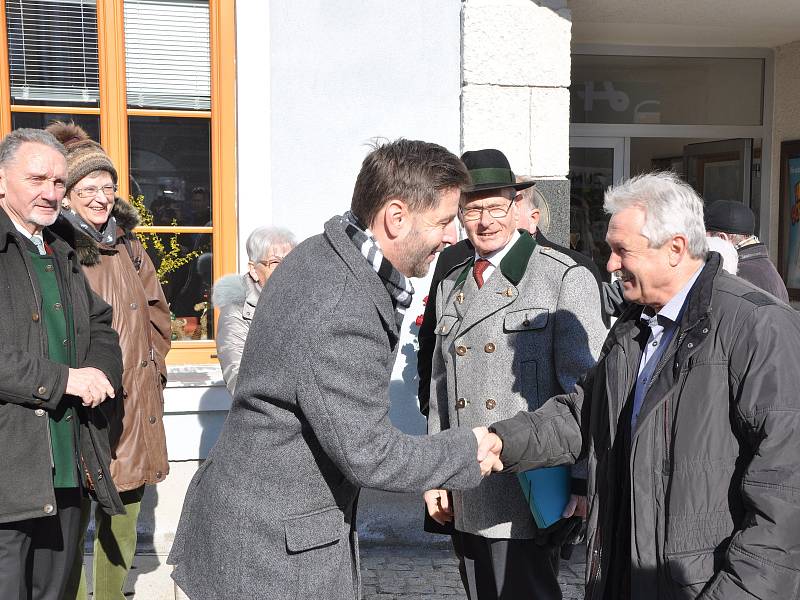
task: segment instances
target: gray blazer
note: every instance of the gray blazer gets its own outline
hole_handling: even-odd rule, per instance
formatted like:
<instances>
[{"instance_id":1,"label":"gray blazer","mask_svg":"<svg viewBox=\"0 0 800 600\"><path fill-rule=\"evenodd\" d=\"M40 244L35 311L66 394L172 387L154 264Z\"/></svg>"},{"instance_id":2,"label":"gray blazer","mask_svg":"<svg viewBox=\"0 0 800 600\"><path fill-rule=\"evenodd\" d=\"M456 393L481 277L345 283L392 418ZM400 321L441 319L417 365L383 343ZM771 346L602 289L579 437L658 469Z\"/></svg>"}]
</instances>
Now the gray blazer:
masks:
<instances>
[{"instance_id":1,"label":"gray blazer","mask_svg":"<svg viewBox=\"0 0 800 600\"><path fill-rule=\"evenodd\" d=\"M359 597L360 585L355 510L360 487L419 493L437 487L465 489L480 483L476 441L470 429L458 429L431 437L406 435L393 427L389 419L389 384L398 344L393 305L383 283L345 233L338 216L326 223L324 233L300 243L276 270L261 295L245 345L233 405L217 443L189 486L169 562L176 565L173 578L192 600L235 598L282 600L306 598L351 600Z\"/></svg>"},{"instance_id":2,"label":"gray blazer","mask_svg":"<svg viewBox=\"0 0 800 600\"><path fill-rule=\"evenodd\" d=\"M472 275L472 258L453 269L440 283L437 299L436 346L433 357L428 428L433 433L450 428L486 426L524 411L537 409L553 395L570 391L580 376L595 363L607 331L601 319L598 285L591 272L560 252L537 244L527 232L523 233L479 291ZM453 493L456 529L490 538L533 538L537 530L515 474L494 474L472 490Z\"/></svg>"}]
</instances>

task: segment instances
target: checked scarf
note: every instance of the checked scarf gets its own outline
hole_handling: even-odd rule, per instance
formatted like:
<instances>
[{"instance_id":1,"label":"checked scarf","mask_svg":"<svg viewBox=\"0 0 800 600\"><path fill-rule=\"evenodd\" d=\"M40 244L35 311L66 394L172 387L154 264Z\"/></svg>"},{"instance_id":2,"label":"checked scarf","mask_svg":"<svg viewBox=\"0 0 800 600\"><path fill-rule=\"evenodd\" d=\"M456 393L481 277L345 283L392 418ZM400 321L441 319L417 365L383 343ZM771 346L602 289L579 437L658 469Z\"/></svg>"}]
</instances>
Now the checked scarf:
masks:
<instances>
[{"instance_id":1,"label":"checked scarf","mask_svg":"<svg viewBox=\"0 0 800 600\"><path fill-rule=\"evenodd\" d=\"M397 329L401 328L406 309L411 305L412 297L414 290L410 280L397 270L384 256L381 251L378 243L369 229L363 225L355 215L348 211L342 216L342 222L345 226L345 232L381 279L390 295L395 309L395 317Z\"/></svg>"}]
</instances>

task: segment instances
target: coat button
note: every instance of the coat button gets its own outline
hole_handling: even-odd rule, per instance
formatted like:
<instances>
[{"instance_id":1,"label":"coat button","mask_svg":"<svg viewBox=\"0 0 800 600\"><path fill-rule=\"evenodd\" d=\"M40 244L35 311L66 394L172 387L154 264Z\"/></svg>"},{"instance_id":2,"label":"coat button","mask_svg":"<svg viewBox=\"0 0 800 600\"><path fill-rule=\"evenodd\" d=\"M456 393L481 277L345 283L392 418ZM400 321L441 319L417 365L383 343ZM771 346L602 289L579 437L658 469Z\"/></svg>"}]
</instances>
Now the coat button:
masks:
<instances>
[{"instance_id":1,"label":"coat button","mask_svg":"<svg viewBox=\"0 0 800 600\"><path fill-rule=\"evenodd\" d=\"M70 414L65 417L65 419L67 422L71 422L73 418L74 417Z\"/></svg>"},{"instance_id":2,"label":"coat button","mask_svg":"<svg viewBox=\"0 0 800 600\"><path fill-rule=\"evenodd\" d=\"M150 416L149 419L149 423L151 424L155 424L157 420L155 416Z\"/></svg>"},{"instance_id":3,"label":"coat button","mask_svg":"<svg viewBox=\"0 0 800 600\"><path fill-rule=\"evenodd\" d=\"M494 344L490 342L484 346L485 353L493 353L496 349Z\"/></svg>"},{"instance_id":4,"label":"coat button","mask_svg":"<svg viewBox=\"0 0 800 600\"><path fill-rule=\"evenodd\" d=\"M496 406L497 404L495 400L491 398L490 398L486 400L485 405L487 409L488 410L493 410Z\"/></svg>"},{"instance_id":5,"label":"coat button","mask_svg":"<svg viewBox=\"0 0 800 600\"><path fill-rule=\"evenodd\" d=\"M467 352L467 348L462 345L460 345L456 347L456 354L460 356L464 356Z\"/></svg>"},{"instance_id":6,"label":"coat button","mask_svg":"<svg viewBox=\"0 0 800 600\"><path fill-rule=\"evenodd\" d=\"M41 417L45 415L45 411L42 409L36 409L34 412L35 415L39 417Z\"/></svg>"},{"instance_id":7,"label":"coat button","mask_svg":"<svg viewBox=\"0 0 800 600\"><path fill-rule=\"evenodd\" d=\"M703 334L707 334L709 331L709 329L707 328L703 328L702 332Z\"/></svg>"},{"instance_id":8,"label":"coat button","mask_svg":"<svg viewBox=\"0 0 800 600\"><path fill-rule=\"evenodd\" d=\"M57 310L61 310L62 308L62 304L60 303L55 303L53 306L54 309Z\"/></svg>"},{"instance_id":9,"label":"coat button","mask_svg":"<svg viewBox=\"0 0 800 600\"><path fill-rule=\"evenodd\" d=\"M155 473L157 479L161 479L163 477L163 473L161 471L157 471L156 474Z\"/></svg>"},{"instance_id":10,"label":"coat button","mask_svg":"<svg viewBox=\"0 0 800 600\"><path fill-rule=\"evenodd\" d=\"M40 395L45 395L47 392L48 391L46 387L44 386L39 386L37 389L37 393Z\"/></svg>"},{"instance_id":11,"label":"coat button","mask_svg":"<svg viewBox=\"0 0 800 600\"><path fill-rule=\"evenodd\" d=\"M525 319L522 323L524 327L526 327L530 326L530 321L527 319Z\"/></svg>"},{"instance_id":12,"label":"coat button","mask_svg":"<svg viewBox=\"0 0 800 600\"><path fill-rule=\"evenodd\" d=\"M68 339L64 339L62 342L63 346L68 346L69 342L69 340Z\"/></svg>"},{"instance_id":13,"label":"coat button","mask_svg":"<svg viewBox=\"0 0 800 600\"><path fill-rule=\"evenodd\" d=\"M47 514L51 514L54 510L54 506L51 504L45 504L43 508L43 512Z\"/></svg>"},{"instance_id":14,"label":"coat button","mask_svg":"<svg viewBox=\"0 0 800 600\"><path fill-rule=\"evenodd\" d=\"M47 264L45 267L45 271L48 272L53 272L54 270L54 268L52 264Z\"/></svg>"},{"instance_id":15,"label":"coat button","mask_svg":"<svg viewBox=\"0 0 800 600\"><path fill-rule=\"evenodd\" d=\"M130 303L130 308L134 310L138 308L138 305L135 303Z\"/></svg>"},{"instance_id":16,"label":"coat button","mask_svg":"<svg viewBox=\"0 0 800 600\"><path fill-rule=\"evenodd\" d=\"M142 360L141 363L141 367L143 367L143 368L147 366L147 362L146 360Z\"/></svg>"},{"instance_id":17,"label":"coat button","mask_svg":"<svg viewBox=\"0 0 800 600\"><path fill-rule=\"evenodd\" d=\"M694 347L694 344L691 342L690 341L687 345L688 348L690 349Z\"/></svg>"},{"instance_id":18,"label":"coat button","mask_svg":"<svg viewBox=\"0 0 800 600\"><path fill-rule=\"evenodd\" d=\"M32 319L32 321L37 322L39 321L40 317L38 313L34 312L31 317Z\"/></svg>"},{"instance_id":19,"label":"coat button","mask_svg":"<svg viewBox=\"0 0 800 600\"><path fill-rule=\"evenodd\" d=\"M456 401L455 405L457 409L461 409L465 408L466 404L466 400L464 398L460 398Z\"/></svg>"}]
</instances>

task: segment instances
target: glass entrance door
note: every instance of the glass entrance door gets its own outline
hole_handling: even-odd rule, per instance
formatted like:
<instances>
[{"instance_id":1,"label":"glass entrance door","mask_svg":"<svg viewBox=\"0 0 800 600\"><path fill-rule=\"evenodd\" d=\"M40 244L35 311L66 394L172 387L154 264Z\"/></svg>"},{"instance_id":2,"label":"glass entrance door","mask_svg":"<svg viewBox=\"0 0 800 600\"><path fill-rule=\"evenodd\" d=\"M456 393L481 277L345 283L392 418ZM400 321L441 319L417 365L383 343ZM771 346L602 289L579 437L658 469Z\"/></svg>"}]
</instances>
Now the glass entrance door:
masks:
<instances>
[{"instance_id":1,"label":"glass entrance door","mask_svg":"<svg viewBox=\"0 0 800 600\"><path fill-rule=\"evenodd\" d=\"M609 256L609 249L605 239L608 223L608 218L603 209L603 196L607 188L625 177L628 163L625 150L626 138L570 137L569 179L570 183L570 247L590 257L607 281L609 276L605 267Z\"/></svg>"}]
</instances>

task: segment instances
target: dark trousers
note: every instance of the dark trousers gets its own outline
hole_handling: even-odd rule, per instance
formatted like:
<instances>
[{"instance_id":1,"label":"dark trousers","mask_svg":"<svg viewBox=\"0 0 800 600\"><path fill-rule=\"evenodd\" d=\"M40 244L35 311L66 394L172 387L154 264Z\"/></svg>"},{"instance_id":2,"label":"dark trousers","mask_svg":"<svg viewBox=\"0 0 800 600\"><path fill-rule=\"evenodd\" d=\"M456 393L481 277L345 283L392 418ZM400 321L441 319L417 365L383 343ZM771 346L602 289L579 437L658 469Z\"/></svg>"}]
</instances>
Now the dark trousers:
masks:
<instances>
[{"instance_id":1,"label":"dark trousers","mask_svg":"<svg viewBox=\"0 0 800 600\"><path fill-rule=\"evenodd\" d=\"M0 524L0 588L3 600L60 600L78 548L81 514L80 502L81 494L79 488L55 489L57 515Z\"/></svg>"},{"instance_id":2,"label":"dark trousers","mask_svg":"<svg viewBox=\"0 0 800 600\"><path fill-rule=\"evenodd\" d=\"M454 542L461 554L459 568L469 600L561 600L562 594L557 580L559 565L559 548L548 545L539 545L532 539L492 539L456 531Z\"/></svg>"}]
</instances>

